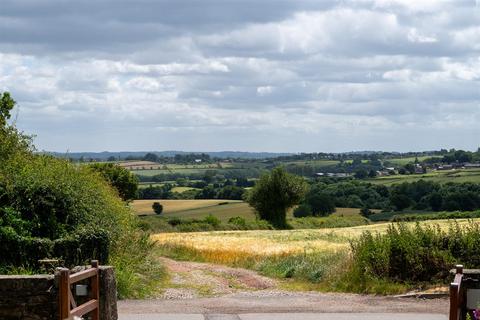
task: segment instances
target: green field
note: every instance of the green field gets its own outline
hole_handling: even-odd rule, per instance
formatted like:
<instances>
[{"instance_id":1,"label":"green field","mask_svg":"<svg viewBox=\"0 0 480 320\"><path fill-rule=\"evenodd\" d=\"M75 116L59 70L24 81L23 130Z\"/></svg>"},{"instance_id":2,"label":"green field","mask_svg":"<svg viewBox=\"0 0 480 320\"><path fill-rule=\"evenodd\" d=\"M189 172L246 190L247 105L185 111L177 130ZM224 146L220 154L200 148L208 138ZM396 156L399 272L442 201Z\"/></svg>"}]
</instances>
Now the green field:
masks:
<instances>
[{"instance_id":1,"label":"green field","mask_svg":"<svg viewBox=\"0 0 480 320\"><path fill-rule=\"evenodd\" d=\"M252 221L256 219L254 211L246 202L235 200L161 200L137 200L133 202L132 207L139 215L154 215L152 208L153 202L159 202L164 206L163 217L173 217L195 219L202 219L211 214L218 218L223 222L227 222L230 218L239 216L248 221ZM337 208L335 212L329 217L338 218L344 218L351 219L359 224L360 214L360 209L356 208ZM295 219L292 214L292 209L288 213L288 218L295 228L302 228L301 221L306 222L304 227L308 228L312 221L308 221ZM329 218L321 217L310 218L315 219L317 223Z\"/></svg>"},{"instance_id":2,"label":"green field","mask_svg":"<svg viewBox=\"0 0 480 320\"><path fill-rule=\"evenodd\" d=\"M170 164L162 166L162 168L158 169L149 169L131 170L131 172L137 175L146 176L154 176L160 174L179 173L186 174L203 173L208 170L215 170L230 169L234 168L234 164L230 163L223 163L201 164L188 164L184 165L180 164Z\"/></svg>"},{"instance_id":3,"label":"green field","mask_svg":"<svg viewBox=\"0 0 480 320\"><path fill-rule=\"evenodd\" d=\"M223 222L227 222L230 218L239 216L244 218L247 220L255 220L255 214L253 210L247 203L239 201L240 202L230 202L227 204L223 204L200 208L181 211L165 216L169 216L183 218L193 218L200 219L204 218L210 214L215 216Z\"/></svg>"},{"instance_id":4,"label":"green field","mask_svg":"<svg viewBox=\"0 0 480 320\"><path fill-rule=\"evenodd\" d=\"M392 176L378 177L373 179L369 179L366 181L377 184L389 185L406 182L412 182L422 180L437 182L442 183L453 182L460 183L465 182L469 182L480 183L480 169L462 169L460 170L436 171L429 172L425 174L409 175L396 175Z\"/></svg>"},{"instance_id":5,"label":"green field","mask_svg":"<svg viewBox=\"0 0 480 320\"><path fill-rule=\"evenodd\" d=\"M327 167L339 164L340 162L336 160L311 160L307 161L303 160L297 160L299 161L294 161L284 162L281 164L288 165L307 165L319 167Z\"/></svg>"},{"instance_id":6,"label":"green field","mask_svg":"<svg viewBox=\"0 0 480 320\"><path fill-rule=\"evenodd\" d=\"M405 157L403 158L399 158L385 159L385 160L393 165L398 166L404 166L409 163L414 163L416 158L414 157ZM417 157L418 161L420 162L432 157L433 156L419 156L421 157Z\"/></svg>"}]
</instances>

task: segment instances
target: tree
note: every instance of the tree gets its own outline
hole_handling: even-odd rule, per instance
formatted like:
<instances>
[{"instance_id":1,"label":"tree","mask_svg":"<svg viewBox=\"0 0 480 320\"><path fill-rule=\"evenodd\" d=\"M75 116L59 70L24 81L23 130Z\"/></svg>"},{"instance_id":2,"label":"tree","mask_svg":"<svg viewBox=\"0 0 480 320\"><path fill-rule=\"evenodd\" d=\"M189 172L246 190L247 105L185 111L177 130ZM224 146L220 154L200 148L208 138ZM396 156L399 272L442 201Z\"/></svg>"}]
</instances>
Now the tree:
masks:
<instances>
[{"instance_id":1,"label":"tree","mask_svg":"<svg viewBox=\"0 0 480 320\"><path fill-rule=\"evenodd\" d=\"M307 204L303 203L304 204L301 204L295 209L293 213L294 217L298 218L312 216L312 211L311 207Z\"/></svg>"},{"instance_id":2,"label":"tree","mask_svg":"<svg viewBox=\"0 0 480 320\"><path fill-rule=\"evenodd\" d=\"M395 210L401 211L404 209L408 208L411 204L411 200L407 195L400 193L395 192L397 193L392 193L390 196L390 201L392 205L397 209Z\"/></svg>"},{"instance_id":3,"label":"tree","mask_svg":"<svg viewBox=\"0 0 480 320\"><path fill-rule=\"evenodd\" d=\"M152 208L154 212L158 215L160 215L163 211L163 204L162 206L159 202L155 202L152 204Z\"/></svg>"},{"instance_id":4,"label":"tree","mask_svg":"<svg viewBox=\"0 0 480 320\"><path fill-rule=\"evenodd\" d=\"M356 177L354 178L360 179L364 179L368 177L368 172L364 169L360 169L356 171L354 176Z\"/></svg>"},{"instance_id":5,"label":"tree","mask_svg":"<svg viewBox=\"0 0 480 320\"><path fill-rule=\"evenodd\" d=\"M90 165L93 170L99 172L109 183L113 187L117 190L120 197L125 201L129 201L135 199L137 195L138 187L138 178L128 170L117 165L113 163L98 163Z\"/></svg>"},{"instance_id":6,"label":"tree","mask_svg":"<svg viewBox=\"0 0 480 320\"><path fill-rule=\"evenodd\" d=\"M143 158L144 161L158 162L159 161L159 157L155 154L151 153L147 153Z\"/></svg>"},{"instance_id":7,"label":"tree","mask_svg":"<svg viewBox=\"0 0 480 320\"><path fill-rule=\"evenodd\" d=\"M353 158L352 165L353 166L358 166L362 165L362 160L359 158L355 158L354 160Z\"/></svg>"},{"instance_id":8,"label":"tree","mask_svg":"<svg viewBox=\"0 0 480 320\"><path fill-rule=\"evenodd\" d=\"M313 192L315 193L310 192L306 197L306 202L311 208L312 215L317 216L326 216L332 213L336 210L334 201L333 201L332 197L324 193Z\"/></svg>"},{"instance_id":9,"label":"tree","mask_svg":"<svg viewBox=\"0 0 480 320\"><path fill-rule=\"evenodd\" d=\"M11 116L10 112L14 107L16 105L16 101L12 98L11 97L9 92L5 92L2 94L0 94L0 128L1 128L5 127L6 123L6 122Z\"/></svg>"},{"instance_id":10,"label":"tree","mask_svg":"<svg viewBox=\"0 0 480 320\"><path fill-rule=\"evenodd\" d=\"M306 182L300 177L287 173L283 167L277 167L272 170L271 173L263 175L252 189L247 201L256 211L260 218L269 221L275 228L287 228L286 215L287 209L299 203L306 193L307 187Z\"/></svg>"}]
</instances>

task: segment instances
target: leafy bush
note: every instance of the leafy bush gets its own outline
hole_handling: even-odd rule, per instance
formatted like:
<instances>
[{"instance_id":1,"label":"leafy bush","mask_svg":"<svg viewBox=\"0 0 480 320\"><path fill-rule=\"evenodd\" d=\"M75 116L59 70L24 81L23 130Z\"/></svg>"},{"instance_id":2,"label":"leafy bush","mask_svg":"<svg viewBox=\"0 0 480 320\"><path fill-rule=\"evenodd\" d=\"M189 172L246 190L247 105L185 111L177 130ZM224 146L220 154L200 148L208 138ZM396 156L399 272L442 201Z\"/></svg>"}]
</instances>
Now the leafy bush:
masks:
<instances>
[{"instance_id":1,"label":"leafy bush","mask_svg":"<svg viewBox=\"0 0 480 320\"><path fill-rule=\"evenodd\" d=\"M300 204L293 212L293 216L297 218L312 216L312 211L311 207L307 204Z\"/></svg>"},{"instance_id":2,"label":"leafy bush","mask_svg":"<svg viewBox=\"0 0 480 320\"><path fill-rule=\"evenodd\" d=\"M444 231L438 225L421 227L418 223L413 229L404 224L391 225L385 234L373 234L367 231L357 240L352 243L353 263L351 272L366 285L370 279L380 279L398 282L427 282L444 281L449 278L449 270L457 263L462 263L468 268L480 268L480 257L477 252L480 245L480 224L471 222L463 226L453 223L448 230Z\"/></svg>"},{"instance_id":3,"label":"leafy bush","mask_svg":"<svg viewBox=\"0 0 480 320\"><path fill-rule=\"evenodd\" d=\"M54 255L64 255L58 258L69 260L83 260L83 254L89 255L88 260L97 254L101 261L110 255L110 263L115 266L119 285L119 295L123 296L138 297L146 293L139 289L149 276L149 272L158 269L150 256L152 252L148 237L138 226L138 219L123 201L118 197L118 193L99 175L86 166L76 166L67 161L44 155L34 154L29 138L24 136L13 127L2 127L0 131L0 227L5 241L11 241L13 245L2 250L2 266L17 264L12 267L21 267L23 257L18 257L18 252L31 254L31 261ZM99 225L106 234L109 240L108 250L99 249L95 251L94 246L100 238L88 239L81 235L81 230L93 228L97 230ZM76 248L82 252L69 257L65 252L64 247ZM97 244L103 246L106 240L102 240ZM94 234L105 239L102 235Z\"/></svg>"},{"instance_id":4,"label":"leafy bush","mask_svg":"<svg viewBox=\"0 0 480 320\"><path fill-rule=\"evenodd\" d=\"M234 217L233 217L228 220L228 223L234 225L241 227L245 227L246 229L247 224L246 220L242 217L238 216Z\"/></svg>"},{"instance_id":5,"label":"leafy bush","mask_svg":"<svg viewBox=\"0 0 480 320\"><path fill-rule=\"evenodd\" d=\"M221 221L216 217L210 214L202 220L204 221L204 222L211 225L211 226L215 228L219 226L221 223Z\"/></svg>"}]
</instances>

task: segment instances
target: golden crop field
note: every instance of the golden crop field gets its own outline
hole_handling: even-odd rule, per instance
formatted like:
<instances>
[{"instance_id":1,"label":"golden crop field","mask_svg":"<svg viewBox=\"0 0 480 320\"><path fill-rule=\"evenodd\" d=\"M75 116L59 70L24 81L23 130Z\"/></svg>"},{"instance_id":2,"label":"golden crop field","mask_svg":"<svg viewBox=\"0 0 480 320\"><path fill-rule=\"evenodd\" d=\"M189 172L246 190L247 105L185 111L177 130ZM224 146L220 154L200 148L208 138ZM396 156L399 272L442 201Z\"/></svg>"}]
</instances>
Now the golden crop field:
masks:
<instances>
[{"instance_id":1,"label":"golden crop field","mask_svg":"<svg viewBox=\"0 0 480 320\"><path fill-rule=\"evenodd\" d=\"M189 210L206 208L219 206L220 203L242 203L242 201L236 200L223 200L219 199L209 200L161 200L135 200L131 205L135 212L139 214L154 214L152 207L153 202L160 202L163 206L163 214L167 215L184 211Z\"/></svg>"},{"instance_id":2,"label":"golden crop field","mask_svg":"<svg viewBox=\"0 0 480 320\"><path fill-rule=\"evenodd\" d=\"M222 231L183 233L164 233L152 235L152 239L156 241L158 245L173 248L184 248L201 256L204 260L217 263L232 264L239 260L256 259L269 256L317 253L330 253L349 250L349 240L357 238L365 231L377 232L381 233L386 231L390 223L381 223L354 227L342 228L298 230L266 230L244 231ZM423 225L437 224L443 228L448 228L452 221L445 220L419 222ZM468 219L456 220L461 224L467 223ZM416 223L409 223L411 227Z\"/></svg>"}]
</instances>

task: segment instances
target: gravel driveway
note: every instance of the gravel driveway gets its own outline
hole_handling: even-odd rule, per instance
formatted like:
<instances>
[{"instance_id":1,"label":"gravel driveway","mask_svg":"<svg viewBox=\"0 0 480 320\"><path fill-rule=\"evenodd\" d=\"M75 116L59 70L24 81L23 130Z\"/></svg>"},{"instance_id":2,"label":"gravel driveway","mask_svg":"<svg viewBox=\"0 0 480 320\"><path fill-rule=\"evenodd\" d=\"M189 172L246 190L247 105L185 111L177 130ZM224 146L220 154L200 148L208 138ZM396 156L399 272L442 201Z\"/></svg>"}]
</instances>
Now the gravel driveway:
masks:
<instances>
[{"instance_id":1,"label":"gravel driveway","mask_svg":"<svg viewBox=\"0 0 480 320\"><path fill-rule=\"evenodd\" d=\"M185 314L209 315L213 314L302 313L350 313L350 315L358 313L372 313L419 314L447 314L449 301L445 298L432 299L400 298L381 296L334 293L304 292L292 292L279 289L275 280L259 275L254 271L204 263L182 262L161 258L171 276L170 284L160 292L156 299L144 300L130 300L118 301L119 313L124 315Z\"/></svg>"}]
</instances>

